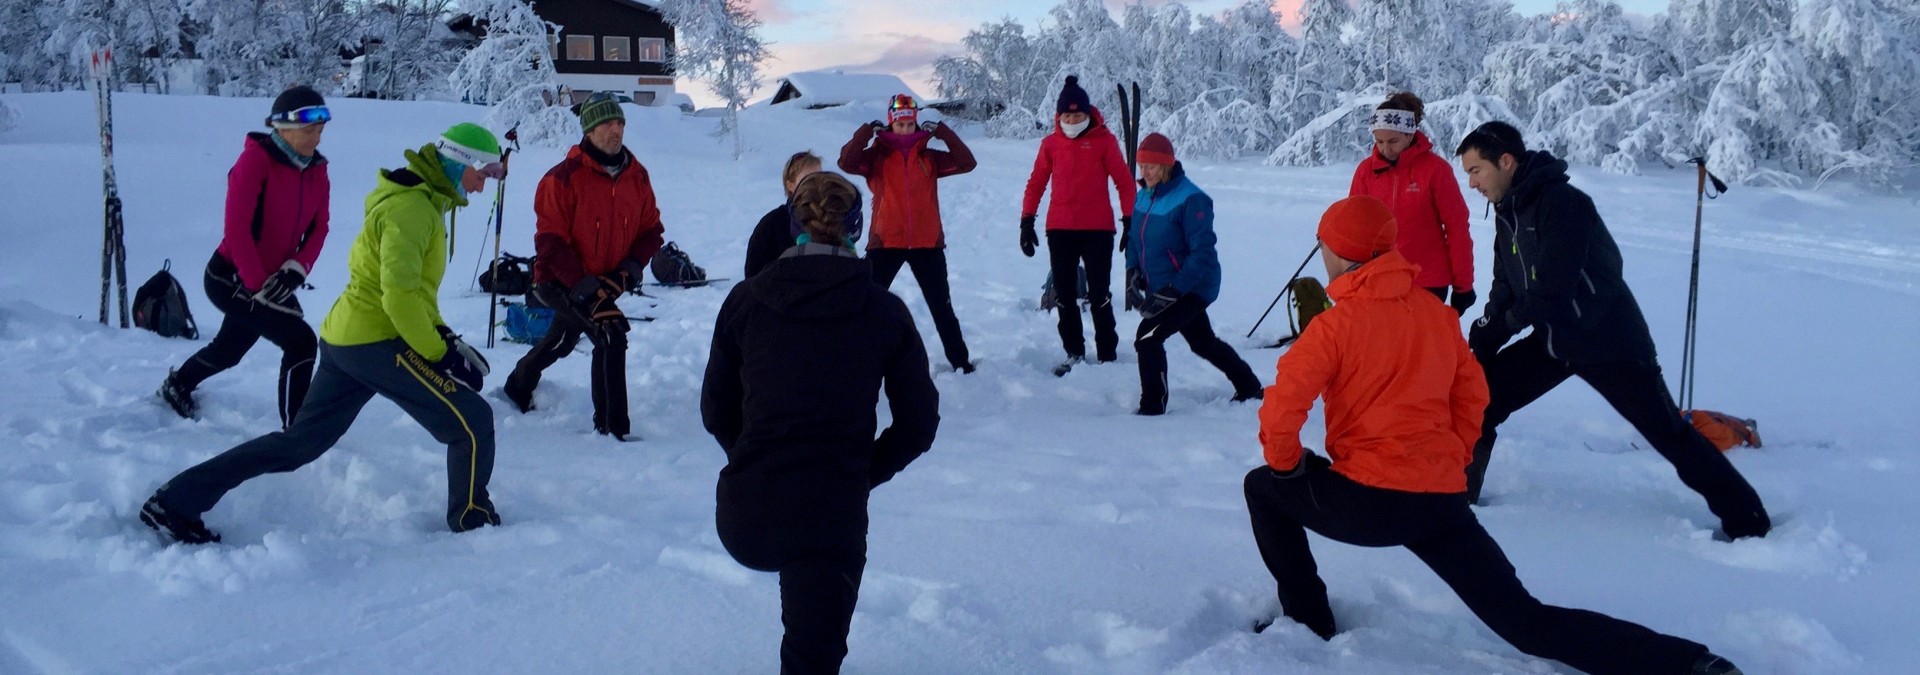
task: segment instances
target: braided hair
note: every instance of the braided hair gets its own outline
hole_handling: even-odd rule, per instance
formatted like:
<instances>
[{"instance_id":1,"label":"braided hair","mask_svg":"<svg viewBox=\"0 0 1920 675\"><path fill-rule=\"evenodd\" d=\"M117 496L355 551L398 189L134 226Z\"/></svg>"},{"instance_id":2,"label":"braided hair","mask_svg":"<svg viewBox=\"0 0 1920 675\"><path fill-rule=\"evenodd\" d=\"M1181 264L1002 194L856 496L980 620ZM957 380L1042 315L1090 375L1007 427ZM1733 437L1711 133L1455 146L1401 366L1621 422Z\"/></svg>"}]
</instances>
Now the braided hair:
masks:
<instances>
[{"instance_id":1,"label":"braided hair","mask_svg":"<svg viewBox=\"0 0 1920 675\"><path fill-rule=\"evenodd\" d=\"M847 214L858 207L860 195L852 183L838 173L822 171L805 176L795 188L792 207L794 215L812 242L833 245L845 245Z\"/></svg>"}]
</instances>

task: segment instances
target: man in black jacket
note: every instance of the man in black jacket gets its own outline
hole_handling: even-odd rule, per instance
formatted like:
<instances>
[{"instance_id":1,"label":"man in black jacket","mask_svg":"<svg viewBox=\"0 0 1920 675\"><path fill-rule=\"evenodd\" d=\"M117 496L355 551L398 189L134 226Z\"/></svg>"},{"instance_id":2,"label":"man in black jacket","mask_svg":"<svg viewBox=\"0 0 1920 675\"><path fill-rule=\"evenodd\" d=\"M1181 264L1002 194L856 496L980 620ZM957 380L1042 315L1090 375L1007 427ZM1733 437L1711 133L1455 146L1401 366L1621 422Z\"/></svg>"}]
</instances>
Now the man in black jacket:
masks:
<instances>
[{"instance_id":1,"label":"man in black jacket","mask_svg":"<svg viewBox=\"0 0 1920 675\"><path fill-rule=\"evenodd\" d=\"M904 302L874 282L869 264L845 244L844 218L860 199L852 184L837 174L821 173L804 178L792 202L811 241L787 249L775 262L733 289L719 312L702 392L702 421L729 456L718 482L716 530L729 553L745 567L779 573L785 634L781 648L781 673L836 673L847 652L846 640L865 562L869 491L890 479L931 446L938 423L938 400L924 347ZM884 385L893 423L876 437L878 398Z\"/></svg>"},{"instance_id":2,"label":"man in black jacket","mask_svg":"<svg viewBox=\"0 0 1920 675\"><path fill-rule=\"evenodd\" d=\"M1468 473L1470 500L1477 502L1499 423L1573 375L1587 381L1673 465L1684 484L1703 496L1729 538L1766 535L1771 522L1757 493L1722 454L1683 419L1662 378L1648 325L1622 275L1622 257L1588 195L1569 184L1565 162L1543 151L1527 151L1518 129L1498 121L1482 125L1464 138L1457 151L1471 186L1496 206L1495 271L1485 314L1470 328L1469 345L1484 367L1492 397ZM1527 326L1534 331L1509 347L1506 343Z\"/></svg>"}]
</instances>

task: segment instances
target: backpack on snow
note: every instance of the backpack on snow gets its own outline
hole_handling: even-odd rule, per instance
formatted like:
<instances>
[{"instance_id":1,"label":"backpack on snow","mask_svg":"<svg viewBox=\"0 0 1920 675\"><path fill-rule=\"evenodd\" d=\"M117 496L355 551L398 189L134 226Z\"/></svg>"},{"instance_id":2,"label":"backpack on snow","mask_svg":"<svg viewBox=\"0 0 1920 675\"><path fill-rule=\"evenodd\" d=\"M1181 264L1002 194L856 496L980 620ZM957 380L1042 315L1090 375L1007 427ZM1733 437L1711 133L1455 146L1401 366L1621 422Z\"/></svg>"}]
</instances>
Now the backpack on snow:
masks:
<instances>
[{"instance_id":1,"label":"backpack on snow","mask_svg":"<svg viewBox=\"0 0 1920 675\"><path fill-rule=\"evenodd\" d=\"M683 285L707 281L707 275L704 269L695 265L688 254L678 248L676 244L669 242L650 261L650 271L659 283L669 285Z\"/></svg>"},{"instance_id":2,"label":"backpack on snow","mask_svg":"<svg viewBox=\"0 0 1920 675\"><path fill-rule=\"evenodd\" d=\"M1762 442L1757 430L1758 424L1756 420L1736 417L1715 411L1701 410L1682 411L1682 417L1686 420L1703 436L1724 452L1741 445L1757 448L1762 447Z\"/></svg>"},{"instance_id":3,"label":"backpack on snow","mask_svg":"<svg viewBox=\"0 0 1920 675\"><path fill-rule=\"evenodd\" d=\"M1042 287L1042 293L1039 300L1039 311L1050 311L1058 307L1058 295L1055 290L1054 280L1050 270ZM1085 303L1088 295L1088 287L1085 266L1078 266L1078 296L1081 302Z\"/></svg>"},{"instance_id":4,"label":"backpack on snow","mask_svg":"<svg viewBox=\"0 0 1920 675\"><path fill-rule=\"evenodd\" d=\"M525 295L532 290L532 266L535 261L535 257L520 257L507 253L503 253L478 279L478 285L484 291L505 296Z\"/></svg>"},{"instance_id":5,"label":"backpack on snow","mask_svg":"<svg viewBox=\"0 0 1920 675\"><path fill-rule=\"evenodd\" d=\"M535 344L545 337L554 321L555 310L545 307L536 307L520 302L505 302L507 315L504 323L508 341L530 344Z\"/></svg>"},{"instance_id":6,"label":"backpack on snow","mask_svg":"<svg viewBox=\"0 0 1920 675\"><path fill-rule=\"evenodd\" d=\"M1281 338L1267 347L1274 348L1286 346L1297 340L1314 318L1332 307L1332 303L1320 281L1311 276L1302 276L1295 279L1283 292L1291 296L1288 308L1290 317L1293 321L1294 334Z\"/></svg>"},{"instance_id":7,"label":"backpack on snow","mask_svg":"<svg viewBox=\"0 0 1920 675\"><path fill-rule=\"evenodd\" d=\"M186 293L176 278L170 274L170 258L164 262L161 270L140 286L135 295L132 310L133 323L138 327L152 331L164 337L183 337L187 339L197 339L199 335L196 324L189 310Z\"/></svg>"}]
</instances>

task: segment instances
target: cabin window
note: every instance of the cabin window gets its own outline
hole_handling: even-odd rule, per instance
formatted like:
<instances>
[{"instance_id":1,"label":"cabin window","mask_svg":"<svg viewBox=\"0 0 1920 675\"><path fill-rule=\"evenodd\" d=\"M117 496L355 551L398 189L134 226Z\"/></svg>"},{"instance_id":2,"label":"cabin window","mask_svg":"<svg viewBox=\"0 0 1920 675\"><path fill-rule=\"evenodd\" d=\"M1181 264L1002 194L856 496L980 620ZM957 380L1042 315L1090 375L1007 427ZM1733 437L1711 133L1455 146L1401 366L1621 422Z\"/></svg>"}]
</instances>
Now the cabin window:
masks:
<instances>
[{"instance_id":1,"label":"cabin window","mask_svg":"<svg viewBox=\"0 0 1920 675\"><path fill-rule=\"evenodd\" d=\"M656 104L657 98L656 92L652 91L634 91L632 94L632 99L635 104L643 106L652 106Z\"/></svg>"},{"instance_id":2,"label":"cabin window","mask_svg":"<svg viewBox=\"0 0 1920 675\"><path fill-rule=\"evenodd\" d=\"M661 63L665 61L665 38L637 38L637 53L636 60L643 62Z\"/></svg>"},{"instance_id":3,"label":"cabin window","mask_svg":"<svg viewBox=\"0 0 1920 675\"><path fill-rule=\"evenodd\" d=\"M584 61L594 61L595 37L588 35L567 35L566 40L567 60Z\"/></svg>"},{"instance_id":4,"label":"cabin window","mask_svg":"<svg viewBox=\"0 0 1920 675\"><path fill-rule=\"evenodd\" d=\"M632 53L631 38L622 36L606 36L601 38L602 44L602 60L609 62L628 62L632 60Z\"/></svg>"}]
</instances>

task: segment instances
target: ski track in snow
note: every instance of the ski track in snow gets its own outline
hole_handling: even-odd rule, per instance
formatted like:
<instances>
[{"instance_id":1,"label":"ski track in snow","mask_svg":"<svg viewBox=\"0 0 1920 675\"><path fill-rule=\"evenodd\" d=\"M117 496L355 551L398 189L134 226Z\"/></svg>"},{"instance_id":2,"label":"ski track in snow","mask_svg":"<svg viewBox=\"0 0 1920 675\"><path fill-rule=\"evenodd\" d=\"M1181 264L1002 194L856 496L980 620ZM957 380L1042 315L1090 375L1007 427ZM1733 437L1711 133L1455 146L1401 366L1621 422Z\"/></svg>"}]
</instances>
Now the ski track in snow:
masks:
<instances>
[{"instance_id":1,"label":"ski track in snow","mask_svg":"<svg viewBox=\"0 0 1920 675\"><path fill-rule=\"evenodd\" d=\"M507 526L454 536L443 528L444 450L390 403L374 401L333 451L306 468L249 482L207 515L226 543L204 547L165 546L133 517L141 501L170 474L275 426L271 345L200 388L201 419L178 420L153 395L166 371L205 344L97 326L97 146L85 94L7 95L25 118L0 143L0 367L11 387L0 393L0 596L0 673L359 673L550 672L743 673L771 671L780 637L777 578L734 565L713 531L713 480L724 458L699 425L697 398L715 311L731 286L655 290L622 306L658 320L636 326L628 366L637 443L618 444L591 433L584 354L550 368L529 415L514 414L494 391L525 346L487 349L499 449L493 489ZM939 372L943 425L935 449L873 496L870 547L846 673L1562 673L1566 668L1517 653L1476 620L1411 554L1313 541L1343 633L1328 643L1286 620L1256 636L1249 625L1278 608L1248 531L1239 480L1259 459L1254 405L1229 403L1226 381L1175 341L1169 416L1137 419L1135 355L1052 378L1060 353L1052 316L1032 311L1046 263L1016 254L1018 203L1035 143L982 139L963 126L982 168L941 183L956 307L981 369L970 377ZM1831 184L1825 193L1742 187L1705 207L1700 404L1762 418L1766 448L1733 453L1775 515L1776 531L1764 541L1717 542L1707 508L1592 390L1571 381L1504 424L1480 517L1542 601L1603 611L1708 644L1755 674L1920 672L1911 641L1920 590L1920 543L1912 536L1920 380L1920 241L1911 201ZM123 95L117 139L133 286L169 257L209 337L220 319L199 292L202 262L217 241L224 173L266 101ZM828 159L871 111L748 111L744 161L704 135L713 122L630 107L629 141L653 173L669 235L714 275L736 278L750 225L779 199L777 167L793 149L811 148ZM1280 309L1249 339L1247 330L1309 247L1320 209L1345 192L1351 168L1299 169L1198 161L1191 173L1216 198L1226 284L1211 319L1266 380L1279 352L1255 347L1287 332ZM1675 380L1692 234L1692 173L1621 177L1575 169L1626 250L1627 270ZM334 183L333 230L304 301L318 312L334 300L373 170L480 110L460 105L343 100L324 146ZM478 345L488 309L470 283L486 210L463 211L440 302L447 319ZM530 253L532 184L561 151L529 147L508 189L505 251ZM895 284L937 355L929 314L909 271ZM1491 245L1492 227L1470 191L1477 250ZM1321 447L1317 411L1302 441Z\"/></svg>"}]
</instances>

